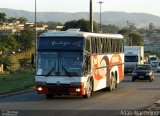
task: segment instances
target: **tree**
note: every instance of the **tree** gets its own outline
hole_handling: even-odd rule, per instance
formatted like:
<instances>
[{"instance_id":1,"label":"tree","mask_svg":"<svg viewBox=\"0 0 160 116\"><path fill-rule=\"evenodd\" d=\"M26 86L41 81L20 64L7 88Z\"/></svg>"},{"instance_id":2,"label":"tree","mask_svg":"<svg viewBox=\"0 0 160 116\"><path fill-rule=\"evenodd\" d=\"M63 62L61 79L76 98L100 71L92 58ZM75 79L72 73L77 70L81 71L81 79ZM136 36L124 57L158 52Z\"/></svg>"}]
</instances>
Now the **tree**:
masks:
<instances>
[{"instance_id":1,"label":"tree","mask_svg":"<svg viewBox=\"0 0 160 116\"><path fill-rule=\"evenodd\" d=\"M16 22L18 19L14 17L10 17L8 20L8 22L12 23L16 23Z\"/></svg>"},{"instance_id":2,"label":"tree","mask_svg":"<svg viewBox=\"0 0 160 116\"><path fill-rule=\"evenodd\" d=\"M15 34L16 39L19 45L19 49L23 50L23 51L31 49L34 45L34 39L35 35L34 37L34 31L32 30L30 30L26 28L19 33L21 34Z\"/></svg>"},{"instance_id":3,"label":"tree","mask_svg":"<svg viewBox=\"0 0 160 116\"><path fill-rule=\"evenodd\" d=\"M56 29L56 26L61 26L63 25L59 22L50 21L46 23L48 25L48 29Z\"/></svg>"},{"instance_id":4,"label":"tree","mask_svg":"<svg viewBox=\"0 0 160 116\"><path fill-rule=\"evenodd\" d=\"M8 20L7 18L8 22L12 23L16 23L16 21L19 21L21 23L25 23L29 21L24 17L20 17L18 18L14 17L10 17Z\"/></svg>"},{"instance_id":5,"label":"tree","mask_svg":"<svg viewBox=\"0 0 160 116\"><path fill-rule=\"evenodd\" d=\"M20 17L17 19L21 22L19 23L26 23L28 20L24 17Z\"/></svg>"},{"instance_id":6,"label":"tree","mask_svg":"<svg viewBox=\"0 0 160 116\"><path fill-rule=\"evenodd\" d=\"M126 45L140 46L142 45L143 46L144 45L143 40L143 39L140 33L136 32L133 32L127 29L123 29L118 32L118 33L122 34L124 37L125 46Z\"/></svg>"},{"instance_id":7,"label":"tree","mask_svg":"<svg viewBox=\"0 0 160 116\"><path fill-rule=\"evenodd\" d=\"M62 30L66 30L70 28L80 28L80 30L85 32L89 32L90 28L89 30L89 21L82 19L78 20L73 20L65 23L64 25L64 29ZM96 23L94 21L94 32L98 32L98 28L96 27L98 27Z\"/></svg>"},{"instance_id":8,"label":"tree","mask_svg":"<svg viewBox=\"0 0 160 116\"><path fill-rule=\"evenodd\" d=\"M0 23L7 21L6 20L6 14L4 13L0 13Z\"/></svg>"},{"instance_id":9,"label":"tree","mask_svg":"<svg viewBox=\"0 0 160 116\"><path fill-rule=\"evenodd\" d=\"M102 25L102 32L105 33L118 33L118 29L119 30L118 26L114 25L110 25L112 24L108 25Z\"/></svg>"},{"instance_id":10,"label":"tree","mask_svg":"<svg viewBox=\"0 0 160 116\"><path fill-rule=\"evenodd\" d=\"M128 29L124 28L118 31L120 32L117 32L121 34L126 38L128 38L128 36L130 32Z\"/></svg>"},{"instance_id":11,"label":"tree","mask_svg":"<svg viewBox=\"0 0 160 116\"><path fill-rule=\"evenodd\" d=\"M130 41L133 46L143 46L144 44L142 36L137 32L130 32L129 35Z\"/></svg>"},{"instance_id":12,"label":"tree","mask_svg":"<svg viewBox=\"0 0 160 116\"><path fill-rule=\"evenodd\" d=\"M14 36L10 34L6 35L0 35L0 51L5 52L3 53L8 52L12 52L16 50L18 45L17 46L17 42Z\"/></svg>"},{"instance_id":13,"label":"tree","mask_svg":"<svg viewBox=\"0 0 160 116\"><path fill-rule=\"evenodd\" d=\"M129 44L130 46L129 37L128 38L130 31L128 29L124 28L120 30L119 31L118 33L122 34L124 37L124 45L128 46Z\"/></svg>"}]
</instances>

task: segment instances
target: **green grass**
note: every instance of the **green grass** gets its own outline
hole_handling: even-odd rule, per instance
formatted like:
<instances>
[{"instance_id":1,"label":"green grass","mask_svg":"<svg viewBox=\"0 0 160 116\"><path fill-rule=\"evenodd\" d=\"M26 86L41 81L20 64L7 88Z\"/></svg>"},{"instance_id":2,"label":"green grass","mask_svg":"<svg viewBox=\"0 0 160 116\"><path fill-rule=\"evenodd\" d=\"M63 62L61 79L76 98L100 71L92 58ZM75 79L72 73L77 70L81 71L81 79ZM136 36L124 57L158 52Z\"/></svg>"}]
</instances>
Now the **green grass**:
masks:
<instances>
[{"instance_id":1,"label":"green grass","mask_svg":"<svg viewBox=\"0 0 160 116\"><path fill-rule=\"evenodd\" d=\"M6 74L0 75L0 94L9 93L21 90L23 90L33 87L35 83L34 73L32 72L17 72L19 73L10 74Z\"/></svg>"}]
</instances>

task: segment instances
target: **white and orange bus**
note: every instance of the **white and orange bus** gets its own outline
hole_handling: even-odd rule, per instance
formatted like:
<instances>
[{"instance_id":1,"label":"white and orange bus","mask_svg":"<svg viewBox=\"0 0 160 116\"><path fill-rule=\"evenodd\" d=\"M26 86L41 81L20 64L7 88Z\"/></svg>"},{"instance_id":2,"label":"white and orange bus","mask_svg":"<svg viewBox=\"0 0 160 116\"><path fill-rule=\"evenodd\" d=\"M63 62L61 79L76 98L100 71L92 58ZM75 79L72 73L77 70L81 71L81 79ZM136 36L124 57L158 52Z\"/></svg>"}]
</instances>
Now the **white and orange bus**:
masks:
<instances>
[{"instance_id":1,"label":"white and orange bus","mask_svg":"<svg viewBox=\"0 0 160 116\"><path fill-rule=\"evenodd\" d=\"M90 98L93 92L102 89L111 91L115 89L118 83L124 79L124 53L123 36L119 34L102 34L85 32L75 31L61 31L57 32L47 32L40 35L38 39L37 56L36 77L35 75L36 81L36 89L38 94L45 94L48 99L55 95L80 95L86 98Z\"/></svg>"}]
</instances>

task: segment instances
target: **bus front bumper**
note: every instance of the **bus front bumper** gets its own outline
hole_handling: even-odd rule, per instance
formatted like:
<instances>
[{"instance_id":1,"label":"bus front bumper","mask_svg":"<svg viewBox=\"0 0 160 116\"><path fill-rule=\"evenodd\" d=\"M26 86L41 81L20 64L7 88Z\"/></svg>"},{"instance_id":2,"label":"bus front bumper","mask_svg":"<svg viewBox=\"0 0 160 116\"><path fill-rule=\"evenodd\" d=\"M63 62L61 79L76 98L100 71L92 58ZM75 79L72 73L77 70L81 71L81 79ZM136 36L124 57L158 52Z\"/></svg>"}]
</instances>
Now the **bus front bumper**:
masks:
<instances>
[{"instance_id":1,"label":"bus front bumper","mask_svg":"<svg viewBox=\"0 0 160 116\"><path fill-rule=\"evenodd\" d=\"M60 85L54 84L46 84L36 83L36 90L38 94L46 94L61 95L85 95L85 93L84 84L77 85L65 84L58 84Z\"/></svg>"}]
</instances>

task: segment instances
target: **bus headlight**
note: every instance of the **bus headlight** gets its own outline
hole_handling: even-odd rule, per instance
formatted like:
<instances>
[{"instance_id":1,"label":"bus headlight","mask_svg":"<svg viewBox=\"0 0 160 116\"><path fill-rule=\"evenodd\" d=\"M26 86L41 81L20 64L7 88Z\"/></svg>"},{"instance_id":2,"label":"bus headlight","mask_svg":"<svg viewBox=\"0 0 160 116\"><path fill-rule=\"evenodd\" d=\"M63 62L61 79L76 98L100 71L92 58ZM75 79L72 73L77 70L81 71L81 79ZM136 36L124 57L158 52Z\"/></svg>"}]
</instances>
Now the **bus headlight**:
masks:
<instances>
[{"instance_id":1,"label":"bus headlight","mask_svg":"<svg viewBox=\"0 0 160 116\"><path fill-rule=\"evenodd\" d=\"M76 92L80 92L82 90L80 88L76 88Z\"/></svg>"},{"instance_id":2,"label":"bus headlight","mask_svg":"<svg viewBox=\"0 0 160 116\"><path fill-rule=\"evenodd\" d=\"M41 87L37 87L38 92L39 91L42 91L44 89Z\"/></svg>"}]
</instances>

